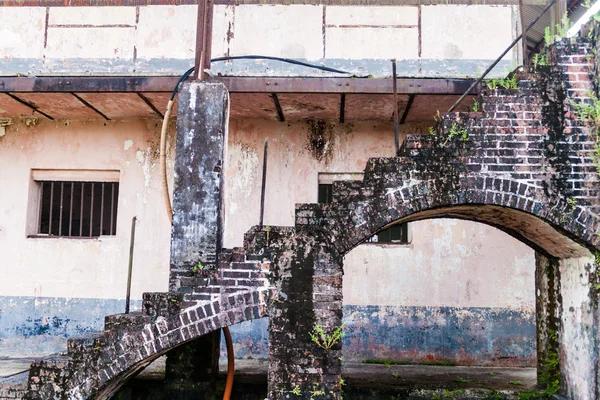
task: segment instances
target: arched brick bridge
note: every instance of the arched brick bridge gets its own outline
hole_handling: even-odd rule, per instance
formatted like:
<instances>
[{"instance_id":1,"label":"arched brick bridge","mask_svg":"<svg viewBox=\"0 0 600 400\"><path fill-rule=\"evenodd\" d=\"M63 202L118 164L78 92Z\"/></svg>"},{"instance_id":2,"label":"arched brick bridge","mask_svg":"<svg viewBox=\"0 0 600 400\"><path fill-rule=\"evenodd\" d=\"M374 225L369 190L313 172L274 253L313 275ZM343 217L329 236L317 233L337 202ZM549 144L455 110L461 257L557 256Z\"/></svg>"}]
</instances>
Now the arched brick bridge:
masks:
<instances>
[{"instance_id":1,"label":"arched brick bridge","mask_svg":"<svg viewBox=\"0 0 600 400\"><path fill-rule=\"evenodd\" d=\"M299 398L309 398L314 390L324 391L326 398L338 399L341 392L341 348L337 345L326 351L313 344L308 334L317 324L329 332L341 324L343 255L375 233L393 223L443 217L461 218L486 223L504 230L536 250L538 370L559 380L562 394L575 399L599 398L598 345L593 338L600 334L597 285L599 279L593 253L600 249L600 181L593 157L597 139L587 125L573 115L573 101L581 101L592 88L590 44L583 41L564 41L551 51L554 64L541 74L519 74L519 89L485 91L479 100L481 112L446 115L439 125L435 137L409 137L400 157L370 159L362 181L334 182L333 203L297 205L295 227L254 227L246 236L244 248L219 254L218 269L198 274L183 270L194 296L181 293L144 295L144 311L139 314L108 316L105 333L69 341L68 357L38 362L31 367L28 399L69 399L106 398L140 368L168 350L223 326L269 315L270 319L269 340L269 399L284 399L298 386L302 394ZM545 361L555 353L560 365L552 370ZM458 137L448 138L449 131L467 131L468 139Z\"/></svg>"}]
</instances>

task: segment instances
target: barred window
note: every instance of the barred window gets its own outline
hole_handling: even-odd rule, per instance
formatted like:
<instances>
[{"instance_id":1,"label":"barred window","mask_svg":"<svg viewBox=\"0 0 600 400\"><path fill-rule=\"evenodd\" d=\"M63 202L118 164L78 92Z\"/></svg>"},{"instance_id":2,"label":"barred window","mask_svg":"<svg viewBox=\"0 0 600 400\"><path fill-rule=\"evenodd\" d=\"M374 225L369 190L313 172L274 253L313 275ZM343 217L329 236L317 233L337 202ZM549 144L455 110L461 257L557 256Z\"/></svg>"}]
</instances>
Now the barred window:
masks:
<instances>
[{"instance_id":1,"label":"barred window","mask_svg":"<svg viewBox=\"0 0 600 400\"><path fill-rule=\"evenodd\" d=\"M74 237L98 237L104 235L116 235L117 210L119 189L119 182L83 181L36 181L39 192L39 212L37 236Z\"/></svg>"}]
</instances>

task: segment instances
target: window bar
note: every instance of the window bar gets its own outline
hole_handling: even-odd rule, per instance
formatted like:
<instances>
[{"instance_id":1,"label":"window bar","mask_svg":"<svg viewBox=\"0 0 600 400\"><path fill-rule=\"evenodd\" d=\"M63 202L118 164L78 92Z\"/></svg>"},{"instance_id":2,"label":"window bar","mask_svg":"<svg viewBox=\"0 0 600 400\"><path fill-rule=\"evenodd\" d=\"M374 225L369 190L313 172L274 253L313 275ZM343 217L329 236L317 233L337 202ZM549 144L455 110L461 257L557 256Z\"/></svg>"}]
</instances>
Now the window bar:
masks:
<instances>
[{"instance_id":1,"label":"window bar","mask_svg":"<svg viewBox=\"0 0 600 400\"><path fill-rule=\"evenodd\" d=\"M60 199L59 218L59 230L58 235L62 237L62 224L63 210L64 190L64 182L60 182Z\"/></svg>"},{"instance_id":2,"label":"window bar","mask_svg":"<svg viewBox=\"0 0 600 400\"><path fill-rule=\"evenodd\" d=\"M51 235L52 233L52 223L53 205L53 201L54 185L54 181L51 182L50 202L49 221L49 229L48 234Z\"/></svg>"},{"instance_id":3,"label":"window bar","mask_svg":"<svg viewBox=\"0 0 600 400\"><path fill-rule=\"evenodd\" d=\"M43 203L43 198L44 188L45 182L40 182L41 186L40 191L40 201L38 225L38 227L37 234L42 233L41 231L42 223Z\"/></svg>"},{"instance_id":4,"label":"window bar","mask_svg":"<svg viewBox=\"0 0 600 400\"><path fill-rule=\"evenodd\" d=\"M110 225L110 235L113 235L113 231L114 211L114 198L115 186L115 182L111 183L111 206Z\"/></svg>"},{"instance_id":5,"label":"window bar","mask_svg":"<svg viewBox=\"0 0 600 400\"><path fill-rule=\"evenodd\" d=\"M72 231L73 211L73 204L74 190L74 186L75 182L71 182L70 202L69 221L69 229L68 236L71 237L72 235Z\"/></svg>"},{"instance_id":6,"label":"window bar","mask_svg":"<svg viewBox=\"0 0 600 400\"><path fill-rule=\"evenodd\" d=\"M85 183L83 181L81 184L81 194L80 213L80 225L79 236L82 237L83 235L83 212L84 192L84 187Z\"/></svg>"},{"instance_id":7,"label":"window bar","mask_svg":"<svg viewBox=\"0 0 600 400\"><path fill-rule=\"evenodd\" d=\"M90 222L89 237L92 237L93 235L93 216L94 196L94 188L95 184L93 181L91 184L91 193L90 212Z\"/></svg>"},{"instance_id":8,"label":"window bar","mask_svg":"<svg viewBox=\"0 0 600 400\"><path fill-rule=\"evenodd\" d=\"M104 198L105 184L106 183L102 182L101 189L102 187L101 200L100 226L99 236L101 236L103 233L103 222L104 202Z\"/></svg>"}]
</instances>

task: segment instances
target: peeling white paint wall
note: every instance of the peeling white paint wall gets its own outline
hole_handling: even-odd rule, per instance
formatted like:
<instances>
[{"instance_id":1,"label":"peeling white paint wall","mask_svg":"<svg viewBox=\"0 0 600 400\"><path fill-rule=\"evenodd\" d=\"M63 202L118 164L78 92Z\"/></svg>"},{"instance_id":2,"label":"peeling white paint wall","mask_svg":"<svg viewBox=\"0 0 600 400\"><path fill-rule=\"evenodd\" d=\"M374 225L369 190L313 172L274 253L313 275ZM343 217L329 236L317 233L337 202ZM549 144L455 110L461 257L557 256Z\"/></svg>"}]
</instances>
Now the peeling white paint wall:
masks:
<instances>
[{"instance_id":1,"label":"peeling white paint wall","mask_svg":"<svg viewBox=\"0 0 600 400\"><path fill-rule=\"evenodd\" d=\"M533 250L498 229L478 223L456 220L429 220L410 224L411 245L364 244L351 251L344 260L344 304L359 305L486 307L509 308L531 314L535 312L534 281L535 262ZM294 221L294 203L317 202L318 172L359 172L363 170L369 157L393 156L393 125L368 121L351 124L332 124L331 156L318 162L308 149L308 124L301 122L283 123L260 120L232 120L230 127L226 180L228 218L225 229L224 246L229 247L240 246L245 232L259 220L263 148L265 138L269 136L269 153L265 205L265 225L292 225Z\"/></svg>"},{"instance_id":2,"label":"peeling white paint wall","mask_svg":"<svg viewBox=\"0 0 600 400\"><path fill-rule=\"evenodd\" d=\"M160 133L155 121L81 121L66 123L62 121L40 121L29 126L25 123L13 119L13 124L7 127L5 136L0 138L0 250L2 271L6 279L0 279L0 293L5 296L108 298L125 298L129 252L129 242L132 216L137 216L138 222L136 232L132 288L132 299L140 299L144 291L166 291L168 282L170 228L163 202L158 164L158 146ZM40 238L28 238L27 223L32 216L28 214L28 193L32 184L31 169L87 169L120 171L120 183L116 236L103 236L98 239Z\"/></svg>"},{"instance_id":3,"label":"peeling white paint wall","mask_svg":"<svg viewBox=\"0 0 600 400\"><path fill-rule=\"evenodd\" d=\"M516 32L518 7L508 5L348 6L243 4L239 5L216 5L214 9L212 44L212 57L249 55L254 54L301 59L311 61L323 60L325 64L360 75L389 76L390 58L399 59L399 75L446 76L460 77L482 71L510 44ZM178 75L194 64L197 5L168 6L152 5L136 7L49 7L46 21L46 7L0 7L0 55L0 74L84 74ZM213 63L212 72L239 75L323 75L318 71L276 62L247 61ZM502 68L510 68L519 50L507 54Z\"/></svg>"}]
</instances>

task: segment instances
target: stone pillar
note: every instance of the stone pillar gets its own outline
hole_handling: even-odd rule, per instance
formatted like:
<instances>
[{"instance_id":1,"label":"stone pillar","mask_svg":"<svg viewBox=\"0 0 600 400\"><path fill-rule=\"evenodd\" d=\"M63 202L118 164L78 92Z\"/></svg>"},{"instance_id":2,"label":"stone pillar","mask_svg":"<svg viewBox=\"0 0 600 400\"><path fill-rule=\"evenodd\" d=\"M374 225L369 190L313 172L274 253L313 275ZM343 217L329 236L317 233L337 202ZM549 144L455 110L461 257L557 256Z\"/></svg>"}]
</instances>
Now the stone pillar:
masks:
<instances>
[{"instance_id":1,"label":"stone pillar","mask_svg":"<svg viewBox=\"0 0 600 400\"><path fill-rule=\"evenodd\" d=\"M596 286L599 279L593 256L564 259L551 258L536 252L536 293L538 381L550 393L558 392L575 400L599 398L598 344L596 338L598 331L598 290Z\"/></svg>"},{"instance_id":2,"label":"stone pillar","mask_svg":"<svg viewBox=\"0 0 600 400\"><path fill-rule=\"evenodd\" d=\"M561 373L563 380L562 384L563 394L574 400L595 399L600 398L598 394L598 346L597 341L598 334L595 316L597 312L598 302L598 292L595 286L598 281L597 266L594 265L594 258L591 254L587 257L561 259L559 263L560 278L561 326L559 334L559 349Z\"/></svg>"},{"instance_id":3,"label":"stone pillar","mask_svg":"<svg viewBox=\"0 0 600 400\"><path fill-rule=\"evenodd\" d=\"M173 193L173 217L171 243L170 277L169 284L170 291L192 293L196 281L195 272L199 269L210 269L215 267L217 253L221 247L224 221L223 192L223 169L226 156L228 112L228 93L224 85L219 83L192 82L183 84L179 92L176 146Z\"/></svg>"},{"instance_id":4,"label":"stone pillar","mask_svg":"<svg viewBox=\"0 0 600 400\"><path fill-rule=\"evenodd\" d=\"M312 341L311 336L316 326L322 328L326 335L330 335L342 324L342 258L330 247L325 239L314 234L294 234L278 245L282 249L291 249L275 256L272 273L279 277L278 297L272 302L270 313L269 342L269 371L268 375L269 399L303 399L318 398L341 399L341 341L337 341L329 348L323 348Z\"/></svg>"},{"instance_id":5,"label":"stone pillar","mask_svg":"<svg viewBox=\"0 0 600 400\"><path fill-rule=\"evenodd\" d=\"M184 83L179 92L173 196L173 216L171 246L169 291L183 293L186 300L199 300L201 296L194 291L203 279L196 272L216 268L218 253L222 246L222 229L224 225L223 170L226 157L229 97L225 85L202 82ZM199 398L207 398L206 393L215 393L214 380L218 371L218 358L220 343L220 329L172 351L167 356L167 382L180 392L188 392Z\"/></svg>"},{"instance_id":6,"label":"stone pillar","mask_svg":"<svg viewBox=\"0 0 600 400\"><path fill-rule=\"evenodd\" d=\"M538 383L542 386L550 384L560 378L560 372L558 362L558 334L560 331L560 316L561 312L559 299L560 284L559 263L558 259L546 256L542 253L536 252L535 256L536 264L535 276L536 296L536 322L537 344L537 373Z\"/></svg>"}]
</instances>

